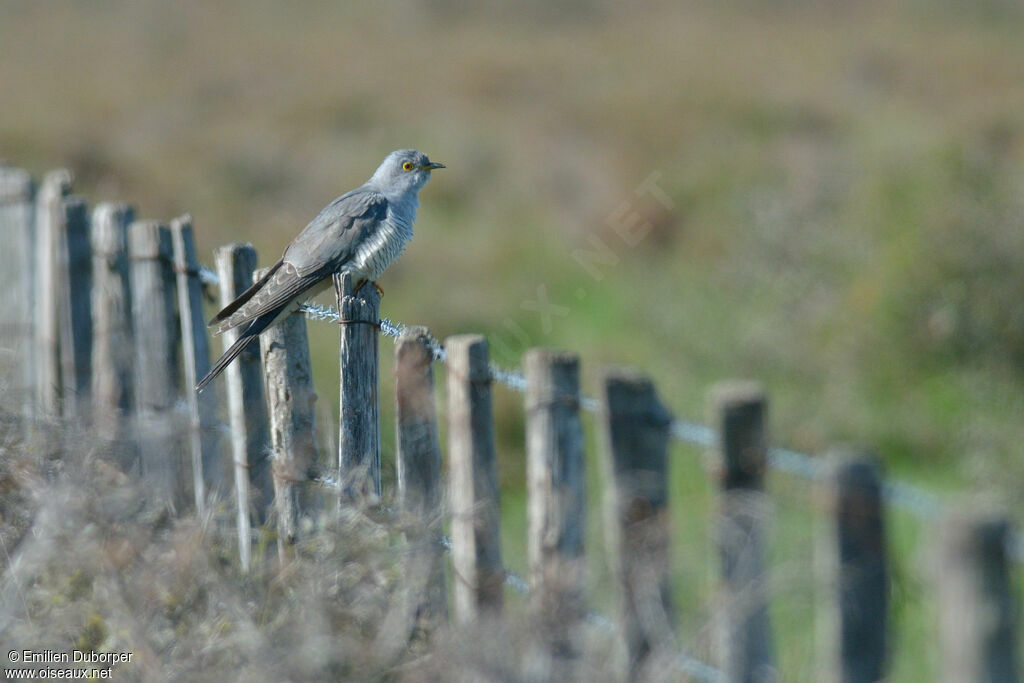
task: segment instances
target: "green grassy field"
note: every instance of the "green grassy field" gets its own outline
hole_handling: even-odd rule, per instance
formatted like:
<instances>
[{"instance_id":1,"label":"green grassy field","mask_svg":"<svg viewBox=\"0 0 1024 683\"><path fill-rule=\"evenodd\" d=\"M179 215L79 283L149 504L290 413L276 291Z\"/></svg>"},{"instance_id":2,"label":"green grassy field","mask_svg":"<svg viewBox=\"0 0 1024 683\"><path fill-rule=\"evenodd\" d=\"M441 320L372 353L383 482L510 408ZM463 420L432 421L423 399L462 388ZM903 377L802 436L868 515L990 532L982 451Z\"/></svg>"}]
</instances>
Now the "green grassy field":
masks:
<instances>
[{"instance_id":1,"label":"green grassy field","mask_svg":"<svg viewBox=\"0 0 1024 683\"><path fill-rule=\"evenodd\" d=\"M1004 506L1021 522L1024 427L1024 108L1024 13L1008 2L649 3L622 8L603 2L489 4L476 10L446 1L389 2L358 10L333 4L104 2L0 4L0 156L37 173L66 164L88 200L133 200L145 218L193 214L204 261L222 242L251 240L269 262L325 202L363 181L388 150L413 145L448 165L422 193L416 240L382 279L384 316L430 327L438 337L469 331L488 334L496 361L513 368L527 346L566 347L581 352L587 393L594 394L596 370L606 363L636 365L655 377L663 399L679 417L702 420L710 385L731 376L757 379L769 390L772 441L813 454L844 440L875 446L889 473L950 496ZM779 475L770 481L776 499L771 552L781 575L774 614L785 680L814 680L809 579L813 506L805 484ZM673 449L677 587L684 638L709 657L708 619L715 573L707 533L711 497L699 451ZM891 518L896 569L894 681L931 681L939 664L916 522L898 513ZM496 394L507 564L524 569L522 397ZM328 430L337 399L336 329L310 323L323 427ZM385 469L393 451L390 346L382 345ZM592 513L595 597L607 586L597 512ZM606 246L605 261L589 267L579 261L598 239ZM546 319L534 309L545 297L560 308ZM642 191L650 179L666 196Z\"/></svg>"}]
</instances>

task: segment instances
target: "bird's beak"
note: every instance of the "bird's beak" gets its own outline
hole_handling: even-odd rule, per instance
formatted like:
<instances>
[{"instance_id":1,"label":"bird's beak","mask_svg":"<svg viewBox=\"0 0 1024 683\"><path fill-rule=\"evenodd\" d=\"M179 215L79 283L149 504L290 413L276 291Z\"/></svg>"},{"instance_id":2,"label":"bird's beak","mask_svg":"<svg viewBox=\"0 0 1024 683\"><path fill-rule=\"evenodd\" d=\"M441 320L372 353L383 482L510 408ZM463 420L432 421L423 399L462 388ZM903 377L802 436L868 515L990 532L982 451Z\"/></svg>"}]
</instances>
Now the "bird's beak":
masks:
<instances>
[{"instance_id":1,"label":"bird's beak","mask_svg":"<svg viewBox=\"0 0 1024 683\"><path fill-rule=\"evenodd\" d=\"M447 168L444 164L436 162L430 162L422 166L422 170L429 171L442 168Z\"/></svg>"}]
</instances>

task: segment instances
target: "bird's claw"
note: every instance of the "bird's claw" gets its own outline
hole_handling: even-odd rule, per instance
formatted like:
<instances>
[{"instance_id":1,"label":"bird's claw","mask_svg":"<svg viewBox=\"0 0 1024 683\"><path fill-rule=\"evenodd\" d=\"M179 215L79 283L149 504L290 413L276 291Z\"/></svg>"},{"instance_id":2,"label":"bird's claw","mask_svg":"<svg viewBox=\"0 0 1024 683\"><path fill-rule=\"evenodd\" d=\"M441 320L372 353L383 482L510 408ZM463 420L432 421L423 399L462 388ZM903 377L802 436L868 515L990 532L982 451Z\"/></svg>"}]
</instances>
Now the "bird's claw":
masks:
<instances>
[{"instance_id":1,"label":"bird's claw","mask_svg":"<svg viewBox=\"0 0 1024 683\"><path fill-rule=\"evenodd\" d=\"M384 292L382 288L374 281L370 281L364 279L354 288L353 292L353 296L356 296L365 284L366 285L369 281L377 291L379 297L383 297Z\"/></svg>"}]
</instances>

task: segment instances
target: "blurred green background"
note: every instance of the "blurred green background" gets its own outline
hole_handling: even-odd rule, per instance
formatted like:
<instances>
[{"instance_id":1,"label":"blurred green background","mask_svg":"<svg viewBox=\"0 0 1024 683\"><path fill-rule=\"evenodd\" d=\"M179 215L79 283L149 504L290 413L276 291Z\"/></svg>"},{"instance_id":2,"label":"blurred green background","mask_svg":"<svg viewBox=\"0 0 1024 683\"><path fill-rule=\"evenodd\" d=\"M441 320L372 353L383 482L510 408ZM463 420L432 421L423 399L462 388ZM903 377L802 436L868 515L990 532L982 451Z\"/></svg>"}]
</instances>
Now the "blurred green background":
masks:
<instances>
[{"instance_id":1,"label":"blurred green background","mask_svg":"<svg viewBox=\"0 0 1024 683\"><path fill-rule=\"evenodd\" d=\"M816 454L838 440L874 445L891 473L951 494L969 492L1021 514L1024 350L1024 10L1018 3L951 1L610 3L605 1L460 3L448 0L396 0L357 8L334 2L95 2L0 2L0 156L37 174L61 164L74 170L77 190L92 202L120 198L136 203L143 217L193 216L205 262L222 242L252 241L267 264L332 197L363 182L390 149L414 146L447 165L423 191L415 241L382 278L384 316L429 326L438 337L471 331L489 335L495 360L512 368L529 345L580 351L589 394L601 364L635 364L655 377L664 400L680 418L702 419L708 387L726 377L756 378L769 390L772 441ZM775 479L774 551L784 566L776 616L788 679L808 679L810 496L804 483ZM714 573L705 524L710 501L699 452L681 447L673 452L681 602L707 606ZM928 680L936 665L929 614L906 606L922 596L916 525L893 516L902 565L896 574L897 680ZM522 397L498 389L496 407L510 566L522 568ZM324 432L337 406L336 328L310 323ZM390 346L382 344L385 468L392 454ZM696 643L707 639L706 612L682 619ZM599 243L604 259L588 269L579 260ZM652 181L669 199L637 189ZM615 225L635 228L624 240Z\"/></svg>"}]
</instances>

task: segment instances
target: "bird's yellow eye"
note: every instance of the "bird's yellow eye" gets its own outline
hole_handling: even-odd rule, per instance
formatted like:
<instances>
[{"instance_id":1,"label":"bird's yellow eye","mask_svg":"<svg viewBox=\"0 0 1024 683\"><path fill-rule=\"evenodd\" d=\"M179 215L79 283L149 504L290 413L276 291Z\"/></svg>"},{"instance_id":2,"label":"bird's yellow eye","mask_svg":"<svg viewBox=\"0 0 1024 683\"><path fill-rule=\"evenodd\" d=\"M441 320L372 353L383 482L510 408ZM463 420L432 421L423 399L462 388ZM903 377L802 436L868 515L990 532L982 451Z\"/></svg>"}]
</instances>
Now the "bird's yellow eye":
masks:
<instances>
[{"instance_id":1,"label":"bird's yellow eye","mask_svg":"<svg viewBox=\"0 0 1024 683\"><path fill-rule=\"evenodd\" d=\"M408 172L413 170L414 166L413 162L409 161L405 161L402 166L403 170Z\"/></svg>"}]
</instances>

